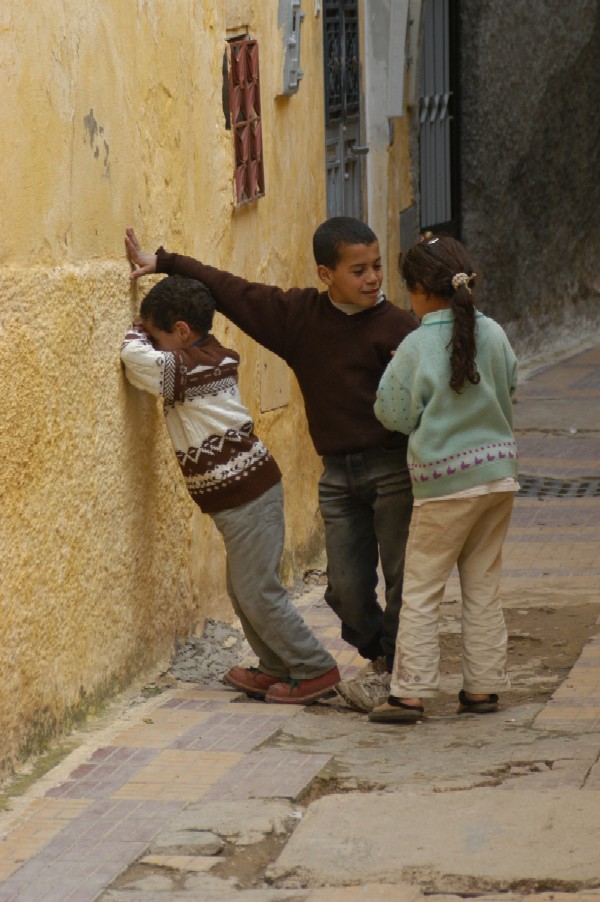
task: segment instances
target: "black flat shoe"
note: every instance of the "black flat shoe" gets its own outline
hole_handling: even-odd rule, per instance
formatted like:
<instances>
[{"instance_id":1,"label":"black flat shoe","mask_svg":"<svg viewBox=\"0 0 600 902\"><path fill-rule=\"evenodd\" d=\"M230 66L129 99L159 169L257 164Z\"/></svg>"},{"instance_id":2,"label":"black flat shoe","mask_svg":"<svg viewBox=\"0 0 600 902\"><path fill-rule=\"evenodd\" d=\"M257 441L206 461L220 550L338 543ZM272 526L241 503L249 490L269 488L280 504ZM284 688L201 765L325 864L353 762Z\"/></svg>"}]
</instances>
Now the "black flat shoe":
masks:
<instances>
[{"instance_id":1,"label":"black flat shoe","mask_svg":"<svg viewBox=\"0 0 600 902\"><path fill-rule=\"evenodd\" d=\"M499 699L497 694L489 694L487 700L474 701L469 699L462 689L459 694L459 706L457 712L459 714L468 712L478 714L491 713L497 710Z\"/></svg>"}]
</instances>

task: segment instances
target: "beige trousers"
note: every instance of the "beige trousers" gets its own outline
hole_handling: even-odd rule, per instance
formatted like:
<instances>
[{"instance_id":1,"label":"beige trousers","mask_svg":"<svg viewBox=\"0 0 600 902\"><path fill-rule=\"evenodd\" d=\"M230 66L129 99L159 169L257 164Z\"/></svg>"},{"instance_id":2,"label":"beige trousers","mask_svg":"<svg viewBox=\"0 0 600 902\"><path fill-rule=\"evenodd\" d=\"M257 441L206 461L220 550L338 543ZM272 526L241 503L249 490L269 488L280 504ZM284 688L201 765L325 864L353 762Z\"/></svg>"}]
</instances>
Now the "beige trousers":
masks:
<instances>
[{"instance_id":1,"label":"beige trousers","mask_svg":"<svg viewBox=\"0 0 600 902\"><path fill-rule=\"evenodd\" d=\"M499 492L461 499L437 500L414 508L407 542L403 597L391 685L391 694L398 697L431 697L438 691L440 655L439 640L439 609L447 581L455 564L458 568L462 595L462 654L463 688L470 693L491 693L508 688L510 684L506 671L507 633L499 595L502 547L508 528L514 500L514 492Z\"/></svg>"}]
</instances>

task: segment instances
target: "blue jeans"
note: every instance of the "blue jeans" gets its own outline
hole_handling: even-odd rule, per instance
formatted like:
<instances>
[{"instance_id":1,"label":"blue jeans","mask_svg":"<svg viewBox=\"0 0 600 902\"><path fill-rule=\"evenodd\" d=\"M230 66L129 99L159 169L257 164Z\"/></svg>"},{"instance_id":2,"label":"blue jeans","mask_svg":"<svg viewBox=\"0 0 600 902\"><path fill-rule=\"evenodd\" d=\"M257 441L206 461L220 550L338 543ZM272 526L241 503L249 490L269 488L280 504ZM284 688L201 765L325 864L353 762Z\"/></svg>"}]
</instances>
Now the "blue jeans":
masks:
<instances>
[{"instance_id":1,"label":"blue jeans","mask_svg":"<svg viewBox=\"0 0 600 902\"><path fill-rule=\"evenodd\" d=\"M324 470L319 483L319 505L325 528L328 583L324 598L342 622L341 634L343 639L358 650L363 657L373 660L384 654L391 664L395 648L401 602L405 552L412 509L412 487L406 464L406 449L389 450L378 448L323 457ZM380 561L384 579L386 605L383 611L377 600L376 589L378 581L377 570Z\"/></svg>"}]
</instances>

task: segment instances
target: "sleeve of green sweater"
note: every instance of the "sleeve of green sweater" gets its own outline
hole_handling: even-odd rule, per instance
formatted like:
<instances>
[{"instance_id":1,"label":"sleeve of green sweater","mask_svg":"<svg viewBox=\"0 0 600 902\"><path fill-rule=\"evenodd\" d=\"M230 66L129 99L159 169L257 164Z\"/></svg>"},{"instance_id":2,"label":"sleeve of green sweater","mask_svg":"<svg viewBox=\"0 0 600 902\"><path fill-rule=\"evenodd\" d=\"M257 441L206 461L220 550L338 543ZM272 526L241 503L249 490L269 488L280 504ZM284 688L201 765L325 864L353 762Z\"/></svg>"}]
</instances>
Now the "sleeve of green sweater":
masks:
<instances>
[{"instance_id":1,"label":"sleeve of green sweater","mask_svg":"<svg viewBox=\"0 0 600 902\"><path fill-rule=\"evenodd\" d=\"M376 417L387 429L409 435L418 425L424 406L419 399L417 390L418 370L410 349L401 344L383 374L378 388L374 410Z\"/></svg>"}]
</instances>

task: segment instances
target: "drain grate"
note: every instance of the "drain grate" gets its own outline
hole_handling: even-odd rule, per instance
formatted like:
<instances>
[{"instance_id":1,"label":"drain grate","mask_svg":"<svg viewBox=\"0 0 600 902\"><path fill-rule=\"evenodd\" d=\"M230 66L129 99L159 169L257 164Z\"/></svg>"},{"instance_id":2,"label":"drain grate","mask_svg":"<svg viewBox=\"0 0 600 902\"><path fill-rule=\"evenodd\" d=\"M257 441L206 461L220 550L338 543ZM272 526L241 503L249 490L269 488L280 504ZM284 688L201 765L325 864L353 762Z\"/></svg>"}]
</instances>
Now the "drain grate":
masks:
<instances>
[{"instance_id":1,"label":"drain grate","mask_svg":"<svg viewBox=\"0 0 600 902\"><path fill-rule=\"evenodd\" d=\"M517 497L542 498L581 498L600 497L600 477L582 477L575 480L565 480L549 477L540 477L520 475L519 480L521 487Z\"/></svg>"}]
</instances>

